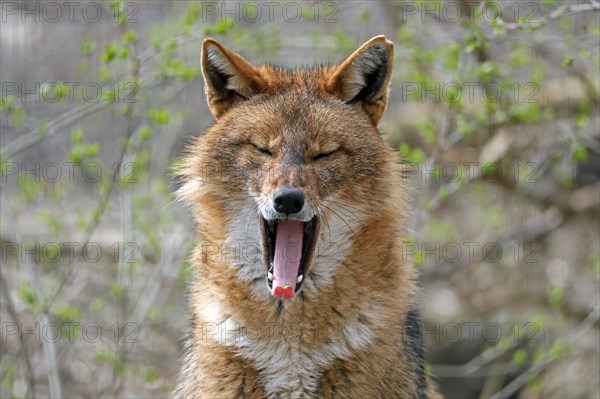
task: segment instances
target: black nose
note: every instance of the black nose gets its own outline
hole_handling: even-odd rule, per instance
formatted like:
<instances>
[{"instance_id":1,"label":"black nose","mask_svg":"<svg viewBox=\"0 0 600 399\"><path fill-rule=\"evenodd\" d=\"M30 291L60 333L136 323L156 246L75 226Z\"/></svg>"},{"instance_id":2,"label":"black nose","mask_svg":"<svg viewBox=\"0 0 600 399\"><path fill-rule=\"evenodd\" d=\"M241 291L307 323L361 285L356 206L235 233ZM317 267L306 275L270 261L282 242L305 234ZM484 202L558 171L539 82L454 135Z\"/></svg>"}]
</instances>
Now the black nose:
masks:
<instances>
[{"instance_id":1,"label":"black nose","mask_svg":"<svg viewBox=\"0 0 600 399\"><path fill-rule=\"evenodd\" d=\"M281 189L276 192L273 198L274 209L278 212L288 214L293 214L297 213L301 211L304 205L304 194L300 189L292 188L290 189Z\"/></svg>"}]
</instances>

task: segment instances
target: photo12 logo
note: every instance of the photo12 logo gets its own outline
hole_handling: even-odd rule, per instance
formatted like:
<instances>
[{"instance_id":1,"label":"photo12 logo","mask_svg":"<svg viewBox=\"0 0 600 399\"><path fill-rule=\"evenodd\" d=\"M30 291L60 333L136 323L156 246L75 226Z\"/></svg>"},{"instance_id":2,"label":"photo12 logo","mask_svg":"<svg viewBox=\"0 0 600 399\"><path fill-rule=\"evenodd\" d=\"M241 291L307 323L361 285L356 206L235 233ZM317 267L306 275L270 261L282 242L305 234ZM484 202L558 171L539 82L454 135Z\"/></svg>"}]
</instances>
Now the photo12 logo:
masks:
<instances>
[{"instance_id":1,"label":"photo12 logo","mask_svg":"<svg viewBox=\"0 0 600 399\"><path fill-rule=\"evenodd\" d=\"M139 183L138 179L140 168L138 164L134 162L115 163L109 167L105 167L97 162L24 162L5 161L0 163L0 179L2 183L7 183L14 182L25 183L31 181L38 183L42 182L52 184L60 182L67 183L74 183L80 179L87 183L98 183L107 172L111 176L115 183L126 184Z\"/></svg>"},{"instance_id":2,"label":"photo12 logo","mask_svg":"<svg viewBox=\"0 0 600 399\"><path fill-rule=\"evenodd\" d=\"M539 85L534 82L511 82L502 85L496 82L490 82L483 84L479 82L436 82L432 83L418 82L403 82L401 86L402 97L402 102L417 101L424 103L431 101L436 104L444 102L452 104L462 102L471 103L476 103L481 100L488 103L497 103L504 100L513 103L529 103L536 104L540 102L538 97L539 89Z\"/></svg>"},{"instance_id":3,"label":"photo12 logo","mask_svg":"<svg viewBox=\"0 0 600 399\"><path fill-rule=\"evenodd\" d=\"M339 11L339 5L335 2L331 1L323 2L311 2L277 1L249 1L245 2L239 1L206 1L202 3L201 19L204 24L213 20L230 20L236 23L244 22L247 23L271 23L279 19L289 23L295 23L301 21L320 23L335 23L340 22L336 16Z\"/></svg>"},{"instance_id":4,"label":"photo12 logo","mask_svg":"<svg viewBox=\"0 0 600 399\"><path fill-rule=\"evenodd\" d=\"M43 262L52 264L60 262L67 264L72 264L78 261L79 255L86 263L99 263L102 259L116 263L120 262L128 264L140 262L140 249L138 244L134 242L128 242L122 243L116 242L109 246L103 245L96 242L88 242L84 243L76 242L24 242L20 243L10 242L2 242L0 247L1 251L1 259L2 263L6 263L11 259L15 259L22 264L31 261L37 263Z\"/></svg>"},{"instance_id":5,"label":"photo12 logo","mask_svg":"<svg viewBox=\"0 0 600 399\"><path fill-rule=\"evenodd\" d=\"M52 343L63 342L73 343L77 340L81 340L88 343L95 343L101 340L103 336L111 339L116 343L122 342L127 343L139 343L137 336L139 329L139 325L133 322L128 322L121 326L117 321L109 326L102 326L96 322L87 322L83 323L75 322L67 322L31 323L1 322L1 342L5 344L18 339L21 343L35 343L48 342Z\"/></svg>"},{"instance_id":6,"label":"photo12 logo","mask_svg":"<svg viewBox=\"0 0 600 399\"><path fill-rule=\"evenodd\" d=\"M417 19L422 23L433 21L438 22L443 21L451 23L457 23L461 21L465 21L472 22L480 20L490 23L500 20L504 20L515 21L520 20L527 24L534 24L538 22L539 8L538 2L532 1L491 1L465 0L460 2L448 1L403 1L401 7L402 22L405 23L412 19Z\"/></svg>"},{"instance_id":7,"label":"photo12 logo","mask_svg":"<svg viewBox=\"0 0 600 399\"><path fill-rule=\"evenodd\" d=\"M73 103L77 102L96 103L103 101L115 103L138 103L137 94L139 91L139 84L133 81L115 82L110 84L102 85L96 82L72 82L35 82L31 83L23 82L2 82L1 87L2 97L2 101L6 102L10 96L20 99L21 103L55 103L64 102Z\"/></svg>"},{"instance_id":8,"label":"photo12 logo","mask_svg":"<svg viewBox=\"0 0 600 399\"><path fill-rule=\"evenodd\" d=\"M88 23L97 23L107 16L111 18L116 24L131 23L136 23L140 21L135 17L139 11L139 5L135 2L124 2L66 1L62 2L50 1L2 1L0 5L1 17L2 23L17 21L23 23L75 23L82 20Z\"/></svg>"}]
</instances>

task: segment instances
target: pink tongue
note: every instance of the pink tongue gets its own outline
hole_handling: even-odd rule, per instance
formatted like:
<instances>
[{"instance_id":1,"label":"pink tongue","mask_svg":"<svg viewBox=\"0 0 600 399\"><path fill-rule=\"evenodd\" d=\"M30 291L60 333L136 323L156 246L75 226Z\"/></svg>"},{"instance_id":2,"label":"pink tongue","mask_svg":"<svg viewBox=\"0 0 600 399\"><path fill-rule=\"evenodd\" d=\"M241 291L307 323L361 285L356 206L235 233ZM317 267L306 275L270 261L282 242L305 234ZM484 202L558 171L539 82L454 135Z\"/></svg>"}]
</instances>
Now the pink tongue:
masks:
<instances>
[{"instance_id":1,"label":"pink tongue","mask_svg":"<svg viewBox=\"0 0 600 399\"><path fill-rule=\"evenodd\" d=\"M276 240L274 260L274 268L273 273L274 277L273 284L273 295L284 299L293 298L296 285L301 257L303 234L303 222L287 219L279 222L276 229Z\"/></svg>"}]
</instances>

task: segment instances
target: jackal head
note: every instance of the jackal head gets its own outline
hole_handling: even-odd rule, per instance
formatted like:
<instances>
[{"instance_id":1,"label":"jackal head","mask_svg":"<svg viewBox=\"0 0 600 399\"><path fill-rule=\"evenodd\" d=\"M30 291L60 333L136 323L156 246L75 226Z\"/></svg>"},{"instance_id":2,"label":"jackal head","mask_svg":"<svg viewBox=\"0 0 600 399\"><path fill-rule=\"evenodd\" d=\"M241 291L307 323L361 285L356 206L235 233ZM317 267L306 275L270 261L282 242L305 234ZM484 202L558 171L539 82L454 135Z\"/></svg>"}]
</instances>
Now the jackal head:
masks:
<instances>
[{"instance_id":1,"label":"jackal head","mask_svg":"<svg viewBox=\"0 0 600 399\"><path fill-rule=\"evenodd\" d=\"M294 298L308 279L318 279L319 272L311 273L320 241L327 238L332 244L353 241L364 218L385 211L390 183L390 166L394 157L376 128L386 106L393 59L393 44L382 35L368 41L339 65L292 70L270 65L255 66L214 39L203 40L201 63L208 104L217 122L189 148L185 163L187 181L198 182L184 188L192 193L182 195L196 207L203 234L217 239L219 233L210 230L220 226L231 229L233 224L243 225L242 230L257 229L254 236L260 238L261 272L270 293L280 299ZM209 178L201 177L209 164L211 170L219 169Z\"/></svg>"}]
</instances>

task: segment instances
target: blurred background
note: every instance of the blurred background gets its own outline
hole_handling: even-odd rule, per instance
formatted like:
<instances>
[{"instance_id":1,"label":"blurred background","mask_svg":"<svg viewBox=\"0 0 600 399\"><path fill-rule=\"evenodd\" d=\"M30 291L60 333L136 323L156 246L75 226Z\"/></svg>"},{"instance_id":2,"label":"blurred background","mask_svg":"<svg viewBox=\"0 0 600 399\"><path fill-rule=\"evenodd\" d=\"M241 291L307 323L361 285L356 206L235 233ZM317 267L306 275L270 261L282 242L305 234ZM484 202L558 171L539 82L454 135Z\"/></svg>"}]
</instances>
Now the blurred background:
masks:
<instances>
[{"instance_id":1,"label":"blurred background","mask_svg":"<svg viewBox=\"0 0 600 399\"><path fill-rule=\"evenodd\" d=\"M0 58L1 195L0 394L1 398L168 397L174 387L187 321L186 286L191 270L187 260L195 239L190 213L174 200L172 169L185 143L212 123L199 72L200 40L215 36L256 63L271 62L293 66L338 62L370 37L382 33L395 42L395 65L390 102L380 128L411 169L403 183L411 189L411 210L406 221L405 254L421 270L421 296L428 366L447 398L600 398L600 231L599 216L600 188L600 3L595 0L306 1L79 1L1 1Z\"/></svg>"}]
</instances>

